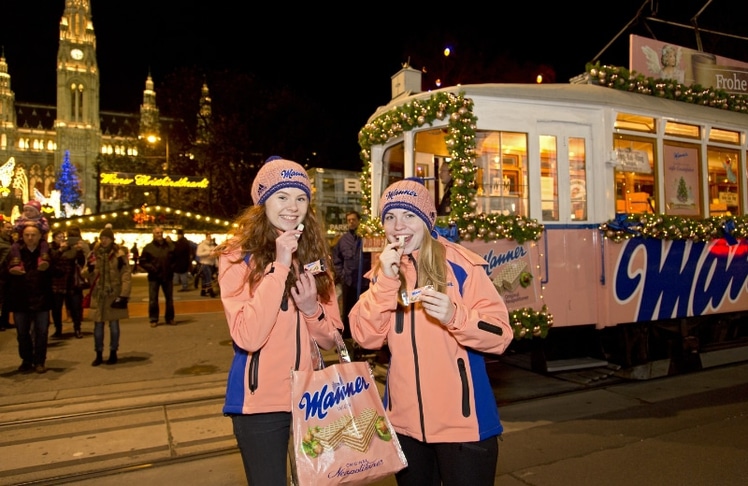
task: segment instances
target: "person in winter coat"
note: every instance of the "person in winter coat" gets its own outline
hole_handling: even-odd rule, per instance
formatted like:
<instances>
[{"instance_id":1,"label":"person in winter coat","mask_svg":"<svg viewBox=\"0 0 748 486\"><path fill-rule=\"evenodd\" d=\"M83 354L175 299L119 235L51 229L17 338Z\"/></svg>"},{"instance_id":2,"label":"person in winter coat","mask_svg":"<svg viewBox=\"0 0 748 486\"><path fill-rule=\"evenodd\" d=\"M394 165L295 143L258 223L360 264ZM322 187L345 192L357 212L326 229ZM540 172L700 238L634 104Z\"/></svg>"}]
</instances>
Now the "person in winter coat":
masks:
<instances>
[{"instance_id":1,"label":"person in winter coat","mask_svg":"<svg viewBox=\"0 0 748 486\"><path fill-rule=\"evenodd\" d=\"M16 329L19 354L23 361L17 370L27 372L34 370L38 373L46 373L47 369L45 364L47 353L49 317L52 301L51 272L37 269L40 260L40 249L41 232L36 225L30 224L24 228L19 246L21 260L24 266L24 274L10 274L7 284L6 304L13 317Z\"/></svg>"},{"instance_id":2,"label":"person in winter coat","mask_svg":"<svg viewBox=\"0 0 748 486\"><path fill-rule=\"evenodd\" d=\"M384 399L389 418L398 436L409 466L395 474L398 485L420 485L427 484L493 486L498 458L498 438L503 432L495 399L485 367L483 353L502 354L514 337L506 306L485 271L487 262L478 255L433 233L436 216L435 203L427 188L417 179L406 179L390 185L382 194L380 214L387 241L374 267L367 275L371 283L349 315L352 337L365 349L380 349L386 341L391 354Z\"/></svg>"},{"instance_id":3,"label":"person in winter coat","mask_svg":"<svg viewBox=\"0 0 748 486\"><path fill-rule=\"evenodd\" d=\"M94 255L94 269L91 276L92 288L90 315L94 322L94 339L96 356L91 366L98 366L103 363L104 335L104 322L109 321L110 337L110 354L106 364L116 364L118 360L117 354L120 340L120 321L129 317L127 305L131 290L131 271L126 253L114 242L114 236L111 229L106 228L99 234L99 241L92 251Z\"/></svg>"},{"instance_id":4,"label":"person in winter coat","mask_svg":"<svg viewBox=\"0 0 748 486\"><path fill-rule=\"evenodd\" d=\"M187 239L184 235L183 229L177 229L177 239L174 243L174 251L173 253L174 263L173 267L174 271L174 285L180 285L179 292L190 291L190 272L195 254L193 247L194 243Z\"/></svg>"},{"instance_id":5,"label":"person in winter coat","mask_svg":"<svg viewBox=\"0 0 748 486\"><path fill-rule=\"evenodd\" d=\"M70 227L67 231L57 230L53 232L53 240L50 246L50 252L52 264L52 279L53 299L52 318L55 329L53 337L58 338L62 337L62 310L64 304L73 322L75 337L79 339L83 337L81 328L83 315L83 289L76 285L76 275L81 275L81 269L85 268L88 250L88 246L81 238L80 228Z\"/></svg>"},{"instance_id":6,"label":"person in winter coat","mask_svg":"<svg viewBox=\"0 0 748 486\"><path fill-rule=\"evenodd\" d=\"M24 263L20 256L19 250L23 232L26 226L33 225L40 230L41 236L39 243L39 261L34 268L39 271L44 271L49 268L50 262L49 245L47 241L47 237L49 232L49 225L47 220L41 212L41 203L35 200L31 200L24 204L21 216L17 218L14 224L14 228L18 235L18 241L11 246L10 263L10 273L16 275L21 275L25 272Z\"/></svg>"},{"instance_id":7,"label":"person in winter coat","mask_svg":"<svg viewBox=\"0 0 748 486\"><path fill-rule=\"evenodd\" d=\"M324 350L335 347L335 333L343 328L336 297L328 245L310 205L311 185L305 170L297 162L271 157L259 170L252 184L251 193L254 203L238 217L232 236L217 248L221 298L233 343L234 356L229 373L223 412L232 419L234 433L240 450L248 483L254 485L272 485L287 484L287 452L291 423L291 369L313 370L312 339ZM318 273L306 269L305 264L322 263L325 267Z\"/></svg>"},{"instance_id":8,"label":"person in winter coat","mask_svg":"<svg viewBox=\"0 0 748 486\"><path fill-rule=\"evenodd\" d=\"M9 273L8 263L11 247L13 243L13 224L0 213L0 331L13 328L9 321L10 312L6 303L6 292Z\"/></svg>"},{"instance_id":9,"label":"person in winter coat","mask_svg":"<svg viewBox=\"0 0 748 486\"><path fill-rule=\"evenodd\" d=\"M162 227L158 226L153 229L153 240L144 247L140 257L140 267L147 272L149 295L149 302L148 311L151 327L157 327L159 315L159 304L158 295L161 288L165 301L165 320L167 325L175 325L175 313L173 297L174 253L174 243L164 238Z\"/></svg>"},{"instance_id":10,"label":"person in winter coat","mask_svg":"<svg viewBox=\"0 0 748 486\"><path fill-rule=\"evenodd\" d=\"M350 327L348 321L348 314L358 300L361 293L367 290L369 281L362 276L371 268L371 252L363 252L363 238L356 233L360 222L360 214L354 210L346 214L346 221L348 225L348 231L342 235L332 250L332 255L336 278L340 281L342 288L342 317L344 325L343 338L351 338Z\"/></svg>"}]
</instances>

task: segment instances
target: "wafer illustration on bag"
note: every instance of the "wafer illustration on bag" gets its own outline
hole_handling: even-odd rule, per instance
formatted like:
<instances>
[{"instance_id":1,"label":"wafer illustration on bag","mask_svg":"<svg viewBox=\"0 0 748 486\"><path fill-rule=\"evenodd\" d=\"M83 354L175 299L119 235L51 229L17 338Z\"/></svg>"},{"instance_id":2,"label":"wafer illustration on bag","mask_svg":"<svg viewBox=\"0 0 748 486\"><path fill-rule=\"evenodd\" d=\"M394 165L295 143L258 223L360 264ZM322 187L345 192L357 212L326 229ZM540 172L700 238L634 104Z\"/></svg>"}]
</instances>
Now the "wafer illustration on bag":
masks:
<instances>
[{"instance_id":1,"label":"wafer illustration on bag","mask_svg":"<svg viewBox=\"0 0 748 486\"><path fill-rule=\"evenodd\" d=\"M384 418L378 415L374 408L367 408L356 416L345 415L340 417L331 423L323 426L314 426L309 428L302 442L302 448L305 454L311 457L316 457L324 452L334 451L341 443L360 452L367 452L375 432L380 439L387 441L391 440L391 433Z\"/></svg>"},{"instance_id":2,"label":"wafer illustration on bag","mask_svg":"<svg viewBox=\"0 0 748 486\"><path fill-rule=\"evenodd\" d=\"M492 281L499 292L508 291L514 291L523 281L522 279L525 274L530 275L526 271L528 264L524 261L518 260L506 264L502 266L498 274ZM527 285L523 285L525 288Z\"/></svg>"}]
</instances>

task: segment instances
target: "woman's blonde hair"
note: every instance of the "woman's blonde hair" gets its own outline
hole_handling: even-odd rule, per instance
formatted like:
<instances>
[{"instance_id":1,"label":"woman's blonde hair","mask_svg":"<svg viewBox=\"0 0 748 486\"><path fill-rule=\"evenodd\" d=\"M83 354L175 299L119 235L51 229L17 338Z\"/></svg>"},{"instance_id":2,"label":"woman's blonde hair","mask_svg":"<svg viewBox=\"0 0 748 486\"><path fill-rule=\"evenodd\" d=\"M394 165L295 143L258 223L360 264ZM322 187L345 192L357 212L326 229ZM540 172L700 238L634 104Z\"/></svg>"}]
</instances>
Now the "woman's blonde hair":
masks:
<instances>
[{"instance_id":1,"label":"woman's blonde hair","mask_svg":"<svg viewBox=\"0 0 748 486\"><path fill-rule=\"evenodd\" d=\"M447 270L446 249L443 244L429 234L426 224L424 222L424 237L419 249L418 258L416 259L417 273L417 281L415 287L418 288L427 285L432 285L434 289L442 293L446 292L448 271ZM399 272L400 288L399 295L401 296L403 292L408 292L414 289L407 289L404 273ZM377 260L374 266L374 275L379 270L380 262Z\"/></svg>"},{"instance_id":2,"label":"woman's blonde hair","mask_svg":"<svg viewBox=\"0 0 748 486\"><path fill-rule=\"evenodd\" d=\"M264 276L266 267L275 260L276 240L278 231L267 218L264 205L253 205L244 210L235 221L235 228L231 233L230 238L216 248L214 255L241 248L241 258L230 263L236 264L243 261L245 253L251 254L248 276L251 296ZM311 203L304 220L305 227L295 256L301 265L321 260L327 270L315 276L318 294L324 303L329 303L334 291L334 280L331 274L332 264L328 246ZM286 295L290 297L290 289L297 282L299 270L293 264L285 286Z\"/></svg>"}]
</instances>

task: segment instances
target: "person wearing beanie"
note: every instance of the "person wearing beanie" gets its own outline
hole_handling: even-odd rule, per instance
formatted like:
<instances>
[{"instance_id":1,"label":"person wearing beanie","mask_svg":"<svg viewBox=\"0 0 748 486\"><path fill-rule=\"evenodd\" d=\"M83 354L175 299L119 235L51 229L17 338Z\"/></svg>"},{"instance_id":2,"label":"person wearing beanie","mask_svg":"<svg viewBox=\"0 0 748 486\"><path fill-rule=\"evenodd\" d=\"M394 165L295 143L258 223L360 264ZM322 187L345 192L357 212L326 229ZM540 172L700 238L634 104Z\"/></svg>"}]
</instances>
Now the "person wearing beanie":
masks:
<instances>
[{"instance_id":1,"label":"person wearing beanie","mask_svg":"<svg viewBox=\"0 0 748 486\"><path fill-rule=\"evenodd\" d=\"M233 343L234 355L229 373L223 411L232 420L248 483L254 485L287 484L287 452L291 423L291 369L312 371L312 340L325 350L335 348L335 333L343 329L331 270L329 248L320 224L311 206L311 185L305 170L298 163L280 158L270 158L259 170L252 184L251 193L254 204L243 211L236 220L229 238L216 248L220 294ZM316 266L319 271L306 270L307 263Z\"/></svg>"},{"instance_id":2,"label":"person wearing beanie","mask_svg":"<svg viewBox=\"0 0 748 486\"><path fill-rule=\"evenodd\" d=\"M47 219L42 215L40 202L35 200L31 200L24 204L22 215L14 222L14 230L18 233L20 241L25 227L31 225L37 227L41 233L39 260L35 268L40 271L48 270L50 263L49 245L47 241L49 226ZM14 275L23 275L26 270L20 256L18 244L16 243L11 247L10 264L9 272Z\"/></svg>"},{"instance_id":3,"label":"person wearing beanie","mask_svg":"<svg viewBox=\"0 0 748 486\"><path fill-rule=\"evenodd\" d=\"M110 338L110 353L106 363L114 365L118 362L118 353L120 338L120 321L129 317L127 305L131 290L131 271L126 253L114 241L114 235L112 229L106 228L100 232L98 243L94 247L94 267L91 276L91 293L90 316L94 323L94 344L96 356L91 366L98 366L104 363L103 357L104 343L104 323L109 322Z\"/></svg>"},{"instance_id":4,"label":"person wearing beanie","mask_svg":"<svg viewBox=\"0 0 748 486\"><path fill-rule=\"evenodd\" d=\"M392 183L381 196L380 215L387 242L367 276L371 283L349 314L352 336L364 349L380 349L387 344L391 357L386 384L385 407L409 465L395 475L399 484L466 484L485 486L493 485L498 457L498 439L503 430L483 358L484 353L498 355L506 350L514 336L505 303L486 273L487 262L480 256L439 236L434 230L436 205L428 189L418 179L407 179Z\"/></svg>"}]
</instances>

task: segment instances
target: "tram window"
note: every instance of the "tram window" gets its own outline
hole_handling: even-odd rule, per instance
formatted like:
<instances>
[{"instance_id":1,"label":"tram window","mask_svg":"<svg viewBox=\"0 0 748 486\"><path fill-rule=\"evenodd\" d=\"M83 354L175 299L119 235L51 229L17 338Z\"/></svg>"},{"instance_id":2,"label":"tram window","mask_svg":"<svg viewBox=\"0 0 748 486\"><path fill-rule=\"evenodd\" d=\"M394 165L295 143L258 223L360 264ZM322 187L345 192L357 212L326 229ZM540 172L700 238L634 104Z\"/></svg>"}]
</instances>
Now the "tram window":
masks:
<instances>
[{"instance_id":1,"label":"tram window","mask_svg":"<svg viewBox=\"0 0 748 486\"><path fill-rule=\"evenodd\" d=\"M709 146L707 150L709 215L714 216L740 214L740 189L738 176L741 172L741 160L739 151Z\"/></svg>"},{"instance_id":2,"label":"tram window","mask_svg":"<svg viewBox=\"0 0 748 486\"><path fill-rule=\"evenodd\" d=\"M656 133L656 126L655 119L652 117L623 113L618 113L616 118L615 127L616 129L620 129L652 133Z\"/></svg>"},{"instance_id":3,"label":"tram window","mask_svg":"<svg viewBox=\"0 0 748 486\"><path fill-rule=\"evenodd\" d=\"M401 142L385 150L383 158L382 183L382 188L386 188L393 183L404 178L404 144Z\"/></svg>"},{"instance_id":4,"label":"tram window","mask_svg":"<svg viewBox=\"0 0 748 486\"><path fill-rule=\"evenodd\" d=\"M524 216L528 216L527 165L527 134L519 132L487 131L480 130L476 134L476 153L475 162L477 167L476 178L476 197L477 211L486 213L513 214Z\"/></svg>"},{"instance_id":5,"label":"tram window","mask_svg":"<svg viewBox=\"0 0 748 486\"><path fill-rule=\"evenodd\" d=\"M711 128L709 134L709 141L711 142L724 143L736 145L739 145L741 142L740 132L715 128Z\"/></svg>"},{"instance_id":6,"label":"tram window","mask_svg":"<svg viewBox=\"0 0 748 486\"><path fill-rule=\"evenodd\" d=\"M689 217L699 217L703 215L702 205L705 197L701 187L703 172L701 166L701 145L669 141L664 141L662 148L662 156L661 177L663 184L663 191L662 198L664 202L664 212L669 215Z\"/></svg>"},{"instance_id":7,"label":"tram window","mask_svg":"<svg viewBox=\"0 0 748 486\"><path fill-rule=\"evenodd\" d=\"M587 221L587 202L586 179L586 157L585 138L570 137L569 142L570 190L571 208L572 212L571 219L578 221Z\"/></svg>"},{"instance_id":8,"label":"tram window","mask_svg":"<svg viewBox=\"0 0 748 486\"><path fill-rule=\"evenodd\" d=\"M558 162L557 137L548 135L539 136L541 152L540 156L541 168L541 207L543 220L548 221L559 221L558 184Z\"/></svg>"},{"instance_id":9,"label":"tram window","mask_svg":"<svg viewBox=\"0 0 748 486\"><path fill-rule=\"evenodd\" d=\"M655 203L656 199L654 179L654 142L649 139L619 136L614 141L614 150L629 151L642 154L648 162L649 168L647 172L641 171L615 170L615 181L616 213L653 213L656 209Z\"/></svg>"},{"instance_id":10,"label":"tram window","mask_svg":"<svg viewBox=\"0 0 748 486\"><path fill-rule=\"evenodd\" d=\"M666 121L665 134L668 135L694 139L701 139L701 127L695 125L680 123L672 121Z\"/></svg>"}]
</instances>

